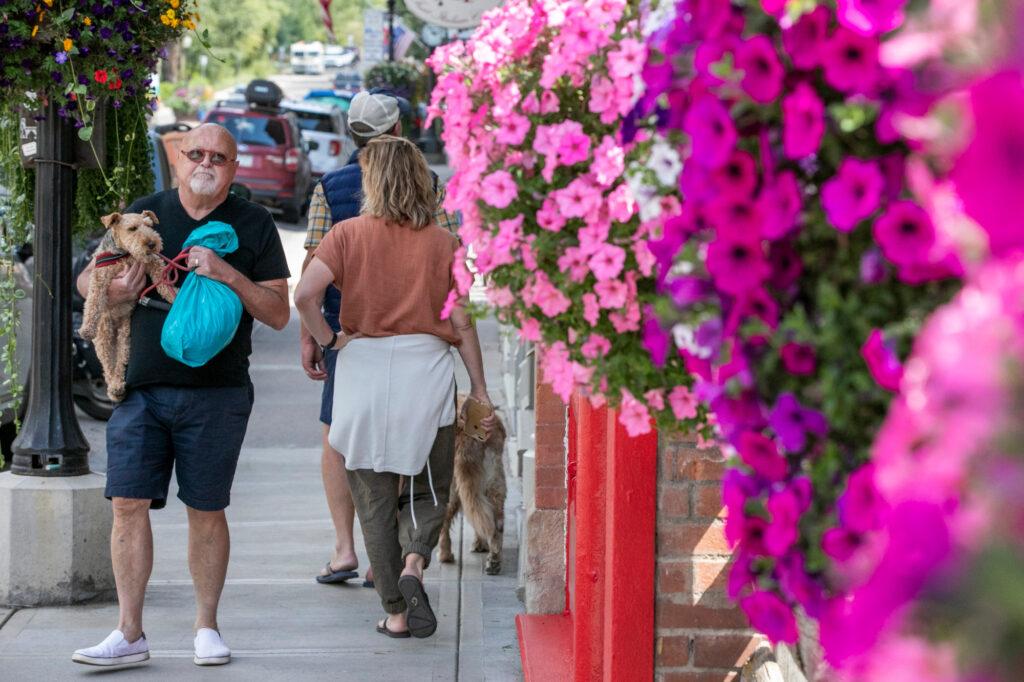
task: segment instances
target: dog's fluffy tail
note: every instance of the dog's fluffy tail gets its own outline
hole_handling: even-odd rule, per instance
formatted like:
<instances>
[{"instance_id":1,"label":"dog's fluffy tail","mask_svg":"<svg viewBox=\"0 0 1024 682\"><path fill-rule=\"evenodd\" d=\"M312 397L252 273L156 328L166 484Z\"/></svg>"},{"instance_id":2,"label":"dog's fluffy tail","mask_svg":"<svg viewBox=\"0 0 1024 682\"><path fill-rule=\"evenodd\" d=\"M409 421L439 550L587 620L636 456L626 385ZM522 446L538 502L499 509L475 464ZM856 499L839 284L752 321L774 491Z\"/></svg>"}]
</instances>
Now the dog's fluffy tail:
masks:
<instances>
[{"instance_id":1,"label":"dog's fluffy tail","mask_svg":"<svg viewBox=\"0 0 1024 682\"><path fill-rule=\"evenodd\" d=\"M495 531L494 512L492 503L486 496L485 486L479 484L475 490L471 479L476 477L467 477L465 478L457 478L456 483L463 513L474 529L479 539L489 542L494 535Z\"/></svg>"}]
</instances>

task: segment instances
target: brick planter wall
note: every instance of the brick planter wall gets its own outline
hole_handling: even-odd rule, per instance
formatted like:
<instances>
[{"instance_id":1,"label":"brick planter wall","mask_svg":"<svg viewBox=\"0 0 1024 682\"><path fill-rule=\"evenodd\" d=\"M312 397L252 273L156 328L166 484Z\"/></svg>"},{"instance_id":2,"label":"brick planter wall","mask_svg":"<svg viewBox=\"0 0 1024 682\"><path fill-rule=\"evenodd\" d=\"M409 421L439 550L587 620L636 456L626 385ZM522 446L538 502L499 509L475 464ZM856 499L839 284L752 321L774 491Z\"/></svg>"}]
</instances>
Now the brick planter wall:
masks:
<instances>
[{"instance_id":1,"label":"brick planter wall","mask_svg":"<svg viewBox=\"0 0 1024 682\"><path fill-rule=\"evenodd\" d=\"M740 679L740 669L762 640L751 630L742 611L728 599L726 591L731 553L724 536L724 510L721 502L720 485L725 466L718 450L698 450L692 437L662 435L659 440L656 563L655 674L656 682L726 682Z\"/></svg>"},{"instance_id":2,"label":"brick planter wall","mask_svg":"<svg viewBox=\"0 0 1024 682\"><path fill-rule=\"evenodd\" d=\"M534 496L527 501L522 550L526 552L524 599L527 613L546 614L562 613L566 607L566 588L565 539L567 492L566 483L566 406L556 394L545 384L538 382L535 395L535 445Z\"/></svg>"}]
</instances>

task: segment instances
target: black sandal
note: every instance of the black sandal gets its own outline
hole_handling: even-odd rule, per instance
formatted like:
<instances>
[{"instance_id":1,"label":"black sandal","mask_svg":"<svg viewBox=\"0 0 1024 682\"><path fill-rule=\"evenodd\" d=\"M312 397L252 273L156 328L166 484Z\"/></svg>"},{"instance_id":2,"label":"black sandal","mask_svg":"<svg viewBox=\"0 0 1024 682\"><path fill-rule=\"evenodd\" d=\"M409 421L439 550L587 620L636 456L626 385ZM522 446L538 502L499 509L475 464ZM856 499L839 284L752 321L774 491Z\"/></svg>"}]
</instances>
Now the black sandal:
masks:
<instances>
[{"instance_id":1,"label":"black sandal","mask_svg":"<svg viewBox=\"0 0 1024 682\"><path fill-rule=\"evenodd\" d=\"M329 560L326 565L327 575L321 574L316 576L316 582L323 584L327 584L342 583L355 578L359 577L359 573L353 569L339 569L335 570L331 568Z\"/></svg>"},{"instance_id":2,"label":"black sandal","mask_svg":"<svg viewBox=\"0 0 1024 682\"><path fill-rule=\"evenodd\" d=\"M398 632L390 630L387 626L387 617L377 624L376 631L391 638L410 638L411 634L409 630Z\"/></svg>"},{"instance_id":3,"label":"black sandal","mask_svg":"<svg viewBox=\"0 0 1024 682\"><path fill-rule=\"evenodd\" d=\"M399 579L398 588L406 602L407 608L407 620L409 631L413 637L424 638L431 636L436 631L437 621L421 581L413 575L405 575Z\"/></svg>"}]
</instances>

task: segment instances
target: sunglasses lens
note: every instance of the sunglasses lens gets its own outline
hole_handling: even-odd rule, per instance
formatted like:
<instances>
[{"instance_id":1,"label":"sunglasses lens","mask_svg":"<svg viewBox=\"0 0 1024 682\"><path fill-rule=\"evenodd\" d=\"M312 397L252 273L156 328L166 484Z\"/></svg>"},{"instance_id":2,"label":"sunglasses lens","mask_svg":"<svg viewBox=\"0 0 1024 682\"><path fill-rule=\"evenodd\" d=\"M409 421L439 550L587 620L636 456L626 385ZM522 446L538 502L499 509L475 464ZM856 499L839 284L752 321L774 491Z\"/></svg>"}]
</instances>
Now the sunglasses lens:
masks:
<instances>
[{"instance_id":1,"label":"sunglasses lens","mask_svg":"<svg viewBox=\"0 0 1024 682\"><path fill-rule=\"evenodd\" d=\"M201 162L205 155L202 150L194 149L186 152L186 156L190 161L195 162Z\"/></svg>"},{"instance_id":2,"label":"sunglasses lens","mask_svg":"<svg viewBox=\"0 0 1024 682\"><path fill-rule=\"evenodd\" d=\"M217 153L213 153L211 156L211 163L217 166L221 166L227 163L227 158L223 154Z\"/></svg>"}]
</instances>

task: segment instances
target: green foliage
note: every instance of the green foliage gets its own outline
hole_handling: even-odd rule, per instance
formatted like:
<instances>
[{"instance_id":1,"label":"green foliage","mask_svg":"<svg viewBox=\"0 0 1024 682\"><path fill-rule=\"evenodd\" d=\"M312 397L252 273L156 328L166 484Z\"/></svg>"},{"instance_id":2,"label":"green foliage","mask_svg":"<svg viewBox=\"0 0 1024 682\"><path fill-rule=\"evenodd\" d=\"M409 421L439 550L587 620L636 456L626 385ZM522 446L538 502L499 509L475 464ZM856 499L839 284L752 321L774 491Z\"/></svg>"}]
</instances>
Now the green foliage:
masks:
<instances>
[{"instance_id":1,"label":"green foliage","mask_svg":"<svg viewBox=\"0 0 1024 682\"><path fill-rule=\"evenodd\" d=\"M427 81L426 74L414 64L407 62L389 62L385 61L377 64L370 68L365 75L365 82L367 89L378 87L385 87L389 88L399 95L409 100L414 106L424 99Z\"/></svg>"}]
</instances>

